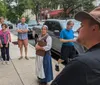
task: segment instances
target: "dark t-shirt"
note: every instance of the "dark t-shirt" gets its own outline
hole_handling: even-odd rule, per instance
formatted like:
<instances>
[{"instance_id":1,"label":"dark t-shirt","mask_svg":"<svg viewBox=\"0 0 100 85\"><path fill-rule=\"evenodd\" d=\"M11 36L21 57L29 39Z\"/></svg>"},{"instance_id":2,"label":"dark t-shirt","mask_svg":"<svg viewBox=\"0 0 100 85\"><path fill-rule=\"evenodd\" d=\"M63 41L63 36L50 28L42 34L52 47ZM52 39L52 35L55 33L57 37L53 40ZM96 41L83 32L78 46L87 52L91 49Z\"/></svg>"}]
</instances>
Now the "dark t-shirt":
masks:
<instances>
[{"instance_id":1,"label":"dark t-shirt","mask_svg":"<svg viewBox=\"0 0 100 85\"><path fill-rule=\"evenodd\" d=\"M51 85L100 85L100 44L98 44L94 46L85 53L80 55L71 61L63 70L55 79L52 83Z\"/></svg>"}]
</instances>

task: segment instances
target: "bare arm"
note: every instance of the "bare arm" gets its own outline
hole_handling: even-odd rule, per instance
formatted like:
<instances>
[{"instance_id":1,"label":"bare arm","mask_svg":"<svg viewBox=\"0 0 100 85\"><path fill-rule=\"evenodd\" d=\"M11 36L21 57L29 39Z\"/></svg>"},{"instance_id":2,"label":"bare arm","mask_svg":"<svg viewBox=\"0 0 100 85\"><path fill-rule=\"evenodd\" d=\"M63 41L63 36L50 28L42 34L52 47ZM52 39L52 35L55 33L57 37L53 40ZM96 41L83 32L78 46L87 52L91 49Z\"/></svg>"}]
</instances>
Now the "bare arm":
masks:
<instances>
[{"instance_id":1,"label":"bare arm","mask_svg":"<svg viewBox=\"0 0 100 85\"><path fill-rule=\"evenodd\" d=\"M25 27L26 28L22 30L23 33L27 33L28 31L28 25L26 23Z\"/></svg>"},{"instance_id":2,"label":"bare arm","mask_svg":"<svg viewBox=\"0 0 100 85\"><path fill-rule=\"evenodd\" d=\"M26 29L22 30L23 33L27 33L28 31L28 29Z\"/></svg>"},{"instance_id":3,"label":"bare arm","mask_svg":"<svg viewBox=\"0 0 100 85\"><path fill-rule=\"evenodd\" d=\"M22 33L22 30L18 28L20 28L19 24L18 23L16 30L16 32L21 33Z\"/></svg>"},{"instance_id":4,"label":"bare arm","mask_svg":"<svg viewBox=\"0 0 100 85\"><path fill-rule=\"evenodd\" d=\"M37 44L36 43L35 49L38 50L45 50L45 49Z\"/></svg>"},{"instance_id":5,"label":"bare arm","mask_svg":"<svg viewBox=\"0 0 100 85\"><path fill-rule=\"evenodd\" d=\"M16 31L19 33L23 33L23 31L20 26L20 24L18 24L17 27Z\"/></svg>"},{"instance_id":6,"label":"bare arm","mask_svg":"<svg viewBox=\"0 0 100 85\"><path fill-rule=\"evenodd\" d=\"M64 43L69 42L76 42L76 40L74 39L66 39L68 40L64 39L60 39L60 42Z\"/></svg>"},{"instance_id":7,"label":"bare arm","mask_svg":"<svg viewBox=\"0 0 100 85\"><path fill-rule=\"evenodd\" d=\"M52 39L49 35L46 40L47 44L47 45L42 47L37 44L36 47L37 50L42 50L47 51L51 49L52 45Z\"/></svg>"},{"instance_id":8,"label":"bare arm","mask_svg":"<svg viewBox=\"0 0 100 85\"><path fill-rule=\"evenodd\" d=\"M8 36L8 40L6 44L6 46L7 48L9 43L11 40L11 36L9 32Z\"/></svg>"},{"instance_id":9,"label":"bare arm","mask_svg":"<svg viewBox=\"0 0 100 85\"><path fill-rule=\"evenodd\" d=\"M0 47L2 47L2 43L0 38Z\"/></svg>"},{"instance_id":10,"label":"bare arm","mask_svg":"<svg viewBox=\"0 0 100 85\"><path fill-rule=\"evenodd\" d=\"M23 33L24 32L20 29L15 30L19 33Z\"/></svg>"},{"instance_id":11,"label":"bare arm","mask_svg":"<svg viewBox=\"0 0 100 85\"><path fill-rule=\"evenodd\" d=\"M1 38L0 36L0 47L2 47L2 43Z\"/></svg>"},{"instance_id":12,"label":"bare arm","mask_svg":"<svg viewBox=\"0 0 100 85\"><path fill-rule=\"evenodd\" d=\"M7 45L11 40L11 37L9 32L8 37Z\"/></svg>"}]
</instances>

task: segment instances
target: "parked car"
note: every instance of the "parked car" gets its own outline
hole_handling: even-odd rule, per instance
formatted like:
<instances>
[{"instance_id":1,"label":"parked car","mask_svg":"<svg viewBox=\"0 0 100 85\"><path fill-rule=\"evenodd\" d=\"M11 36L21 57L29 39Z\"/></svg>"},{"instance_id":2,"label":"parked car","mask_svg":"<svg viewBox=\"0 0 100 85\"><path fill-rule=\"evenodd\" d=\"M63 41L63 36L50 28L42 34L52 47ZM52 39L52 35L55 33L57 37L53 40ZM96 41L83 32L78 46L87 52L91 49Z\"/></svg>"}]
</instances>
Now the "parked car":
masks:
<instances>
[{"instance_id":1,"label":"parked car","mask_svg":"<svg viewBox=\"0 0 100 85\"><path fill-rule=\"evenodd\" d=\"M33 30L34 26L37 26L38 24L36 20L29 20L28 24L27 22L28 26L28 30L29 29L28 33L28 37L31 38L33 38Z\"/></svg>"},{"instance_id":2,"label":"parked car","mask_svg":"<svg viewBox=\"0 0 100 85\"><path fill-rule=\"evenodd\" d=\"M35 30L34 29L41 29L45 21L46 20L43 20L39 22L39 24L33 27L33 39L34 38L39 37L35 35Z\"/></svg>"},{"instance_id":3,"label":"parked car","mask_svg":"<svg viewBox=\"0 0 100 85\"><path fill-rule=\"evenodd\" d=\"M60 33L61 30L67 27L66 26L66 25L69 20L63 20L53 19L49 19L45 21L44 25L47 25L48 27L48 32L50 36L51 36L53 41L52 44L52 51L58 55L59 57L60 55L60 51L62 43L61 43L59 39ZM80 26L80 22L79 22L74 19L69 19L74 22L74 26L73 29L75 38L76 37L78 36L77 30ZM76 43L75 42L75 46L74 44L76 51L77 49L78 54L82 53L83 51L84 53L84 49L80 44ZM35 33L35 37L37 38L37 37L41 32L40 33L41 29L40 28L38 29L34 29Z\"/></svg>"},{"instance_id":4,"label":"parked car","mask_svg":"<svg viewBox=\"0 0 100 85\"><path fill-rule=\"evenodd\" d=\"M8 25L9 29L13 29L13 24L9 21L4 21L4 23L6 23Z\"/></svg>"}]
</instances>

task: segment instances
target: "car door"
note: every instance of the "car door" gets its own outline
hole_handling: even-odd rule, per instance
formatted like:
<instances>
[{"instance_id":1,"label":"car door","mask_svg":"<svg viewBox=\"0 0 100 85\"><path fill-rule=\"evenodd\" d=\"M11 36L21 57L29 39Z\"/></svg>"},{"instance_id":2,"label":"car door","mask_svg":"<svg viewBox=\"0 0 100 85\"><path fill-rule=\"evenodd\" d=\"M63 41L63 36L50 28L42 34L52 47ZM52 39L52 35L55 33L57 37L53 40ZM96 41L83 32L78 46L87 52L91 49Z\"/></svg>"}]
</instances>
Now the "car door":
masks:
<instances>
[{"instance_id":1,"label":"car door","mask_svg":"<svg viewBox=\"0 0 100 85\"><path fill-rule=\"evenodd\" d=\"M61 47L61 43L59 39L61 38L59 38L61 29L62 29L60 25L59 21L55 21L53 28L54 29L53 34L54 32L53 41L53 46L56 51L60 53Z\"/></svg>"},{"instance_id":2,"label":"car door","mask_svg":"<svg viewBox=\"0 0 100 85\"><path fill-rule=\"evenodd\" d=\"M50 22L48 28L49 26L49 31L48 32L52 38L53 42L52 40L52 49L53 49L58 52L60 52L61 46L61 42L59 40L59 35L58 35L55 34L55 31L59 31L59 34L60 34L61 27L60 26L59 22L55 21L52 21Z\"/></svg>"},{"instance_id":3,"label":"car door","mask_svg":"<svg viewBox=\"0 0 100 85\"><path fill-rule=\"evenodd\" d=\"M55 21L46 21L45 24L46 25L48 26L48 32L51 37L52 37L52 49L56 50L55 42L55 38L56 38L54 34L55 25Z\"/></svg>"},{"instance_id":4,"label":"car door","mask_svg":"<svg viewBox=\"0 0 100 85\"><path fill-rule=\"evenodd\" d=\"M48 27L48 32L49 34L52 38L52 49L55 49L54 42L55 42L54 39L55 38L54 31L54 23L56 22L52 21L49 21L45 23Z\"/></svg>"}]
</instances>

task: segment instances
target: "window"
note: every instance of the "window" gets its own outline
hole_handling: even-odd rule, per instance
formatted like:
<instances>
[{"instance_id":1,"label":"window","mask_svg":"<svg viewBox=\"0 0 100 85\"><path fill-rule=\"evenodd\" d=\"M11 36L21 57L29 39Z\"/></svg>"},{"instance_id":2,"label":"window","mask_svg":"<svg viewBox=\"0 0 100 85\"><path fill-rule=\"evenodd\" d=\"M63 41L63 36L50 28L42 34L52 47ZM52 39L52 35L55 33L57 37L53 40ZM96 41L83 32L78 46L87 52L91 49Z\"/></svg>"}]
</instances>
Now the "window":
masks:
<instances>
[{"instance_id":1,"label":"window","mask_svg":"<svg viewBox=\"0 0 100 85\"><path fill-rule=\"evenodd\" d=\"M53 29L52 25L53 25L52 21L46 21L45 24L46 25L48 26L48 30L53 31Z\"/></svg>"},{"instance_id":2,"label":"window","mask_svg":"<svg viewBox=\"0 0 100 85\"><path fill-rule=\"evenodd\" d=\"M55 22L55 30L59 30L59 32L62 30L59 22Z\"/></svg>"},{"instance_id":3,"label":"window","mask_svg":"<svg viewBox=\"0 0 100 85\"><path fill-rule=\"evenodd\" d=\"M59 22L55 21L47 21L46 20L45 25L47 25L49 30L52 31L57 30L61 31L62 29Z\"/></svg>"}]
</instances>

